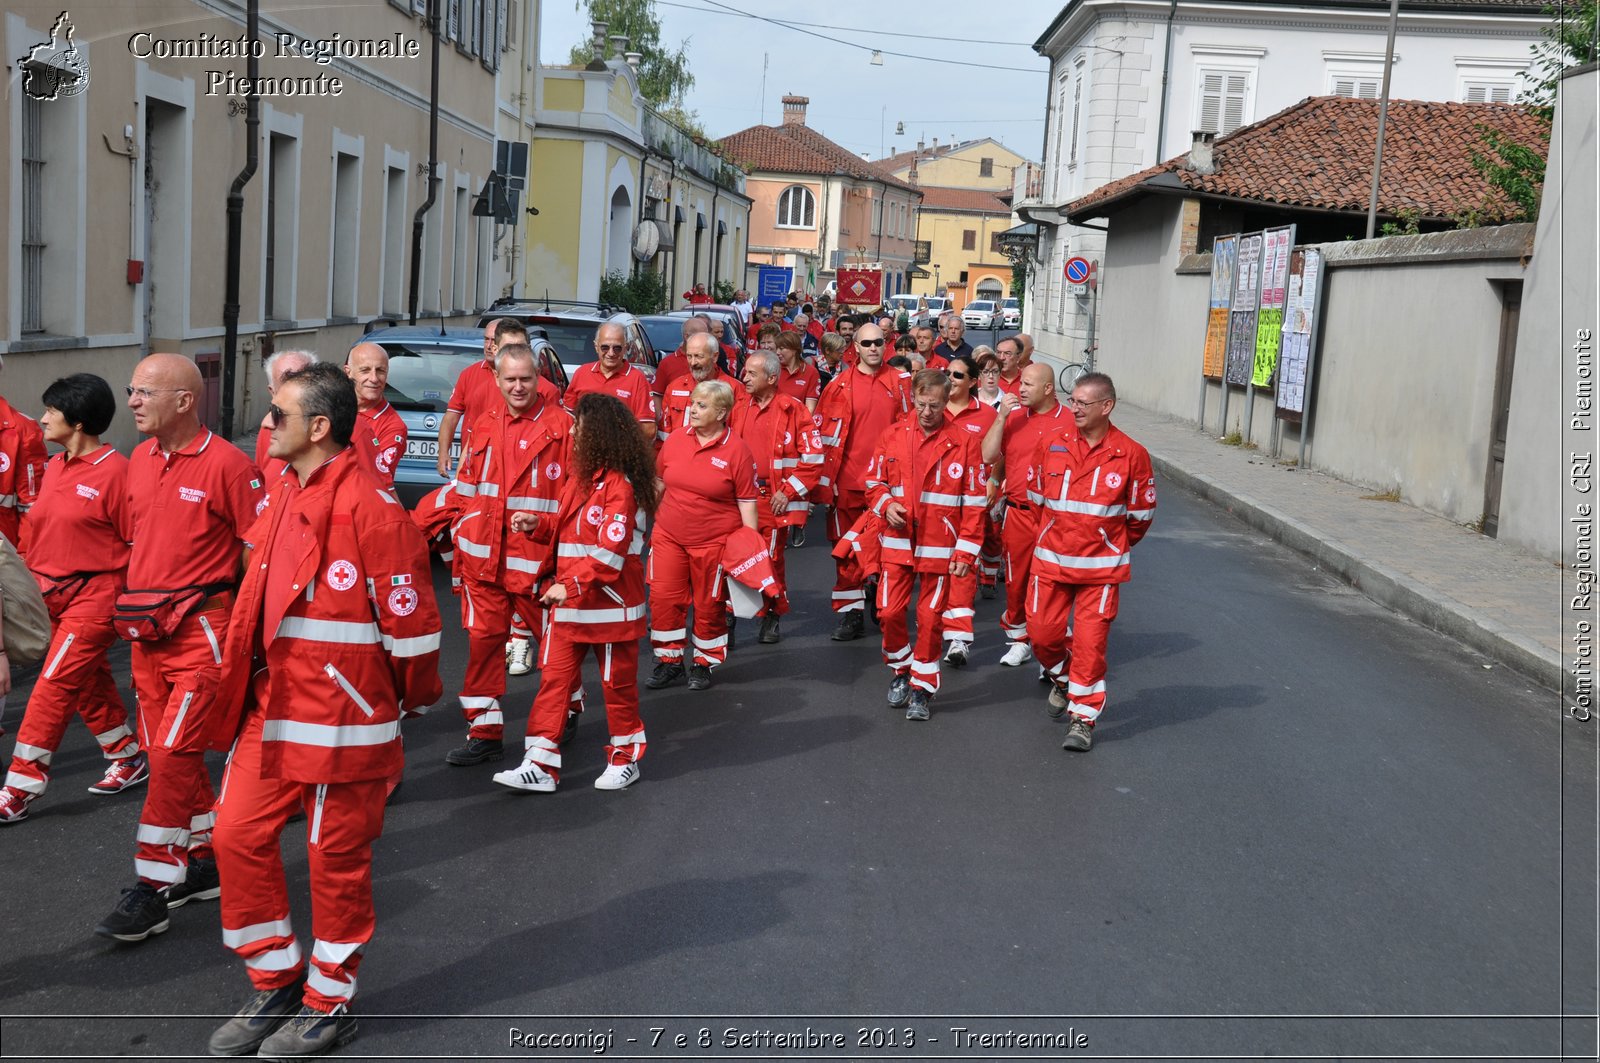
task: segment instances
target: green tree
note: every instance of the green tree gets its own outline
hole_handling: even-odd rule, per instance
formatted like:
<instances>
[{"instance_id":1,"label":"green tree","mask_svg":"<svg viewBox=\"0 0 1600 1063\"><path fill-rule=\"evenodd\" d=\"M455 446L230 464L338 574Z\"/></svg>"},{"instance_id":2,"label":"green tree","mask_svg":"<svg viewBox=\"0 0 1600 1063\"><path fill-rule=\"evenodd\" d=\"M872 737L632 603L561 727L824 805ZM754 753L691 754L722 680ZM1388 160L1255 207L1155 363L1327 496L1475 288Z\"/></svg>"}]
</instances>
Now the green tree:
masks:
<instances>
[{"instance_id":1,"label":"green tree","mask_svg":"<svg viewBox=\"0 0 1600 1063\"><path fill-rule=\"evenodd\" d=\"M1536 219L1548 155L1548 142L1560 76L1567 67L1592 63L1597 59L1597 0L1559 0L1545 8L1551 20L1543 31L1544 40L1533 46L1533 66L1538 79L1522 93L1521 102L1531 106L1542 121L1544 148L1538 149L1519 144L1501 131L1482 123L1477 128L1487 150L1472 152L1471 161L1475 169L1513 204L1514 213L1500 220L1529 221ZM1483 213L1480 207L1466 212L1476 219Z\"/></svg>"},{"instance_id":2,"label":"green tree","mask_svg":"<svg viewBox=\"0 0 1600 1063\"><path fill-rule=\"evenodd\" d=\"M683 99L694 82L687 53L688 39L682 40L674 51L661 44L661 28L653 0L577 0L576 9L587 10L589 20L606 22L608 35L625 34L629 39L629 50L643 53L639 69L640 90L645 99L658 107L674 107L681 111ZM576 65L586 64L595 58L592 40L585 40L570 48L570 62Z\"/></svg>"}]
</instances>

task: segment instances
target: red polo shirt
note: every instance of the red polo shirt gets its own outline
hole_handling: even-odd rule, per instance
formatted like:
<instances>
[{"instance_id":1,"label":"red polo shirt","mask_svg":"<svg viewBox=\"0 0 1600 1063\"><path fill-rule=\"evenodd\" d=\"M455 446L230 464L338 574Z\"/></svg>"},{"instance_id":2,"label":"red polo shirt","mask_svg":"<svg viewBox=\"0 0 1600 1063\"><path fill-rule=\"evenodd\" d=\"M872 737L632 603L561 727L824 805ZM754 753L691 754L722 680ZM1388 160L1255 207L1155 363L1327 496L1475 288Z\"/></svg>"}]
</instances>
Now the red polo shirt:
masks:
<instances>
[{"instance_id":1,"label":"red polo shirt","mask_svg":"<svg viewBox=\"0 0 1600 1063\"><path fill-rule=\"evenodd\" d=\"M973 397L969 397L969 405L959 413L952 412L947 408L950 424L955 432L972 435L981 443L984 436L989 430L998 414L996 409L985 404Z\"/></svg>"},{"instance_id":2,"label":"red polo shirt","mask_svg":"<svg viewBox=\"0 0 1600 1063\"><path fill-rule=\"evenodd\" d=\"M580 366L573 374L564 401L569 411L575 410L580 396L593 392L615 396L632 410L640 422L653 422L655 418L650 397L650 382L639 369L627 363L615 374L607 379L597 361Z\"/></svg>"},{"instance_id":3,"label":"red polo shirt","mask_svg":"<svg viewBox=\"0 0 1600 1063\"><path fill-rule=\"evenodd\" d=\"M238 449L203 427L197 437L182 449L166 455L154 439L136 446L128 464L127 489L134 530L134 543L128 569L128 586L137 589L166 590L217 583L235 583L239 577L240 555L245 533L266 501L260 473Z\"/></svg>"},{"instance_id":4,"label":"red polo shirt","mask_svg":"<svg viewBox=\"0 0 1600 1063\"><path fill-rule=\"evenodd\" d=\"M1027 504L1027 475L1037 442L1043 432L1072 425L1074 421L1066 406L1058 402L1053 409L1037 414L1023 407L1017 407L1008 417L1002 431L1002 452L1005 464L1004 477L1004 488L1007 501L1016 504Z\"/></svg>"},{"instance_id":5,"label":"red polo shirt","mask_svg":"<svg viewBox=\"0 0 1600 1063\"><path fill-rule=\"evenodd\" d=\"M39 496L25 517L32 543L27 558L28 568L36 573L58 579L78 573L122 571L128 564L133 527L127 492L128 460L107 443L95 451L75 460L60 452L48 460Z\"/></svg>"},{"instance_id":6,"label":"red polo shirt","mask_svg":"<svg viewBox=\"0 0 1600 1063\"><path fill-rule=\"evenodd\" d=\"M1020 391L1021 375L1020 369L1017 375L1014 379L1008 381L1003 374L997 377L997 386L1001 392L1007 394L1018 395Z\"/></svg>"},{"instance_id":7,"label":"red polo shirt","mask_svg":"<svg viewBox=\"0 0 1600 1063\"><path fill-rule=\"evenodd\" d=\"M814 402L819 398L821 390L821 378L815 366L802 360L802 370L793 374L780 360L780 372L777 388L782 393L790 395L803 402Z\"/></svg>"},{"instance_id":8,"label":"red polo shirt","mask_svg":"<svg viewBox=\"0 0 1600 1063\"><path fill-rule=\"evenodd\" d=\"M701 442L692 427L676 428L663 445L658 458L658 474L666 486L656 516L655 527L686 547L703 545L725 539L742 525L736 502L758 500L755 461L748 444L729 428L708 442Z\"/></svg>"},{"instance_id":9,"label":"red polo shirt","mask_svg":"<svg viewBox=\"0 0 1600 1063\"><path fill-rule=\"evenodd\" d=\"M867 467L877 451L877 443L884 431L902 415L899 388L892 386L900 371L881 363L879 369L870 381L858 381L852 392L852 417L836 482L840 487L859 490L865 482ZM853 368L845 371L855 373L861 370Z\"/></svg>"},{"instance_id":10,"label":"red polo shirt","mask_svg":"<svg viewBox=\"0 0 1600 1063\"><path fill-rule=\"evenodd\" d=\"M447 410L463 414L460 423L464 448L468 441L466 434L479 416L503 400L492 359L483 359L462 370L447 405ZM559 402L560 396L555 387L544 376L539 375L537 389L542 399Z\"/></svg>"},{"instance_id":11,"label":"red polo shirt","mask_svg":"<svg viewBox=\"0 0 1600 1063\"><path fill-rule=\"evenodd\" d=\"M662 396L663 400L657 435L662 442L672 433L688 424L687 418L691 395L697 383L691 374L686 372L674 381ZM713 379L729 385L732 390L736 409L748 401L748 392L739 380L719 370Z\"/></svg>"},{"instance_id":12,"label":"red polo shirt","mask_svg":"<svg viewBox=\"0 0 1600 1063\"><path fill-rule=\"evenodd\" d=\"M406 426L398 413L386 402L373 410L358 410L356 422L352 434L352 446L356 453L359 466L373 473L385 487L392 487L398 461L405 453L408 437Z\"/></svg>"},{"instance_id":13,"label":"red polo shirt","mask_svg":"<svg viewBox=\"0 0 1600 1063\"><path fill-rule=\"evenodd\" d=\"M668 385L689 372L686 356L681 346L660 360L651 387L652 394L659 396L664 394Z\"/></svg>"}]
</instances>

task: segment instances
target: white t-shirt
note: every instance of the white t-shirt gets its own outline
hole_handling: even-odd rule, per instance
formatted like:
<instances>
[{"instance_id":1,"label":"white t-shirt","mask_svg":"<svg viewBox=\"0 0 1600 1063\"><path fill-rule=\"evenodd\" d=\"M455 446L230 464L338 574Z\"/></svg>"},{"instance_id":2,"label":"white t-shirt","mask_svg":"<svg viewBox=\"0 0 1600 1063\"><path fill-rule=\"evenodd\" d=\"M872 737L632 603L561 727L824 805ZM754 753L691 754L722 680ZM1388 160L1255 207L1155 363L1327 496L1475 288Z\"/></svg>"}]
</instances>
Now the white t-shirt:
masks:
<instances>
[{"instance_id":1,"label":"white t-shirt","mask_svg":"<svg viewBox=\"0 0 1600 1063\"><path fill-rule=\"evenodd\" d=\"M742 302L734 302L730 304L736 309L740 311L743 316L745 321L748 322L754 317L754 307L752 302L748 301Z\"/></svg>"}]
</instances>

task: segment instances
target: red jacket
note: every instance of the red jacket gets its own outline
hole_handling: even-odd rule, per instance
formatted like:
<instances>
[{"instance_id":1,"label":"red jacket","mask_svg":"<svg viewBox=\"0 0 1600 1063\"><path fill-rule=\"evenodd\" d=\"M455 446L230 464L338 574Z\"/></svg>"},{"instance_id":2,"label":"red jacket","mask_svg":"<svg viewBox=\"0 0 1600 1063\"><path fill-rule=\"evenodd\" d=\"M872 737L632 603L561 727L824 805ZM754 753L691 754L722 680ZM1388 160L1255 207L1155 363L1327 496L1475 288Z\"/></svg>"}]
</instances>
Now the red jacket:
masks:
<instances>
[{"instance_id":1,"label":"red jacket","mask_svg":"<svg viewBox=\"0 0 1600 1063\"><path fill-rule=\"evenodd\" d=\"M546 522L557 512L567 469L572 415L558 405L541 399L532 427L532 441L527 448L516 447L506 431L512 417L504 404L481 415L470 429L470 450L464 455L454 489L454 505L459 515L453 526L458 575L478 582L501 584L512 594L530 594L548 553L548 543L509 530L509 517L512 512L535 512Z\"/></svg>"},{"instance_id":2,"label":"red jacket","mask_svg":"<svg viewBox=\"0 0 1600 1063\"><path fill-rule=\"evenodd\" d=\"M955 561L975 566L981 549L987 473L983 465L980 442L965 432L953 427L947 414L940 429L927 437L914 416L901 419L881 436L866 483L869 509L883 519L880 540L882 563L911 566L921 572L947 573ZM906 525L898 529L889 525L885 508L893 500L907 509Z\"/></svg>"},{"instance_id":3,"label":"red jacket","mask_svg":"<svg viewBox=\"0 0 1600 1063\"><path fill-rule=\"evenodd\" d=\"M750 400L736 406L730 418L731 427L748 443L755 458L757 482L763 497L758 503L758 521L760 529L804 525L810 506L808 499L814 492L822 472L824 459L821 437L805 404L792 396L777 392L764 410ZM774 489L781 489L790 499L784 514L774 517L769 500ZM758 418L770 418L770 446L764 450L757 447L765 438L754 429Z\"/></svg>"},{"instance_id":4,"label":"red jacket","mask_svg":"<svg viewBox=\"0 0 1600 1063\"><path fill-rule=\"evenodd\" d=\"M814 502L827 503L833 500L838 477L846 448L851 445L850 431L854 408L854 393L857 388L881 387L892 393L898 402L901 416L911 409L910 374L900 370L884 367L874 377L841 368L821 394L813 418L820 431L824 460Z\"/></svg>"},{"instance_id":5,"label":"red jacket","mask_svg":"<svg viewBox=\"0 0 1600 1063\"><path fill-rule=\"evenodd\" d=\"M662 401L660 413L657 422L656 441L658 449L670 435L688 424L687 414L692 392L697 383L691 374L686 372L668 383L661 393ZM734 412L748 401L748 393L741 381L718 369L715 379L727 384L732 388L734 397Z\"/></svg>"},{"instance_id":6,"label":"red jacket","mask_svg":"<svg viewBox=\"0 0 1600 1063\"><path fill-rule=\"evenodd\" d=\"M1153 518L1157 498L1148 451L1113 425L1098 446L1090 447L1072 424L1041 435L1031 462L1028 498L1039 509L1039 533L1031 571L1042 578L1066 584L1103 584L1127 582L1131 576L1131 548L1147 533Z\"/></svg>"},{"instance_id":7,"label":"red jacket","mask_svg":"<svg viewBox=\"0 0 1600 1063\"><path fill-rule=\"evenodd\" d=\"M229 626L210 746L227 749L238 735L248 711L264 711L262 775L309 784L390 778L403 766L399 718L432 705L443 693L438 667L441 622L433 591L428 556L421 535L397 500L357 467L355 452L348 448L316 472L302 489L297 476L283 479L247 536L253 546ZM269 562L287 550L295 563L270 569ZM265 683L265 695L248 710L251 691ZM269 615L269 596L282 610ZM264 667L264 680L251 680Z\"/></svg>"},{"instance_id":8,"label":"red jacket","mask_svg":"<svg viewBox=\"0 0 1600 1063\"><path fill-rule=\"evenodd\" d=\"M22 414L0 396L0 533L20 550L19 537L21 517L37 497L42 481L47 455L41 430L36 420Z\"/></svg>"},{"instance_id":9,"label":"red jacket","mask_svg":"<svg viewBox=\"0 0 1600 1063\"><path fill-rule=\"evenodd\" d=\"M586 485L569 476L563 491L559 512L554 522L541 522L534 536L556 541L553 563L554 579L567 588L566 602L550 610L552 635L580 643L604 643L639 639L646 631L645 582L643 560L645 515L636 503L633 489L627 478L619 472L603 472ZM552 566L547 560L544 576L549 574Z\"/></svg>"}]
</instances>

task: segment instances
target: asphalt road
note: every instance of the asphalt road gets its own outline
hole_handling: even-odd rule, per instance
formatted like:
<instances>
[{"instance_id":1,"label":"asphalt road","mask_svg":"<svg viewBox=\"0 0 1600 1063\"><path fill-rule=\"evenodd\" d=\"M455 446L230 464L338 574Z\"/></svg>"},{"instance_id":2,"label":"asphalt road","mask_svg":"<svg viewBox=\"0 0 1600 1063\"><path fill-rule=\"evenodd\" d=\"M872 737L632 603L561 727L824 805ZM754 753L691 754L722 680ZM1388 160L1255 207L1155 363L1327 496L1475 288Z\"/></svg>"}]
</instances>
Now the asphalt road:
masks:
<instances>
[{"instance_id":1,"label":"asphalt road","mask_svg":"<svg viewBox=\"0 0 1600 1063\"><path fill-rule=\"evenodd\" d=\"M998 602L981 602L975 665L947 675L930 723L912 725L882 703L887 677L874 639L833 645L825 600L832 573L818 523L791 562L800 602L775 648L743 641L708 693L645 692L649 747L640 784L617 794L593 790L607 727L598 711L582 721L559 793L521 796L491 785L492 766L453 769L442 762L465 728L449 702L408 730L409 769L375 856L379 928L360 973L363 1033L344 1058L589 1058L607 1030L609 1057L1027 1058L1459 1055L1501 1057L1592 1046L1595 1024L1550 1018L1594 1009L1594 731L1562 717L1556 697L1365 600L1206 504L1167 490L1111 636L1110 704L1089 755L1063 753L1033 668L999 668ZM34 818L0 832L0 1055L22 1057L201 1054L208 1032L250 994L241 964L221 946L216 904L195 903L173 914L171 931L140 946L115 946L90 932L128 881L139 798L86 795L100 768L91 737L74 724ZM285 844L299 935L311 938L299 823ZM537 677L511 681L510 730L519 734ZM803 1051L773 1041L806 1029L846 1039ZM465 643L447 638L446 690L460 682ZM1052 1035L1047 1048L1004 1039L1004 1031ZM531 1032L571 1034L565 1048L529 1042Z\"/></svg>"}]
</instances>

